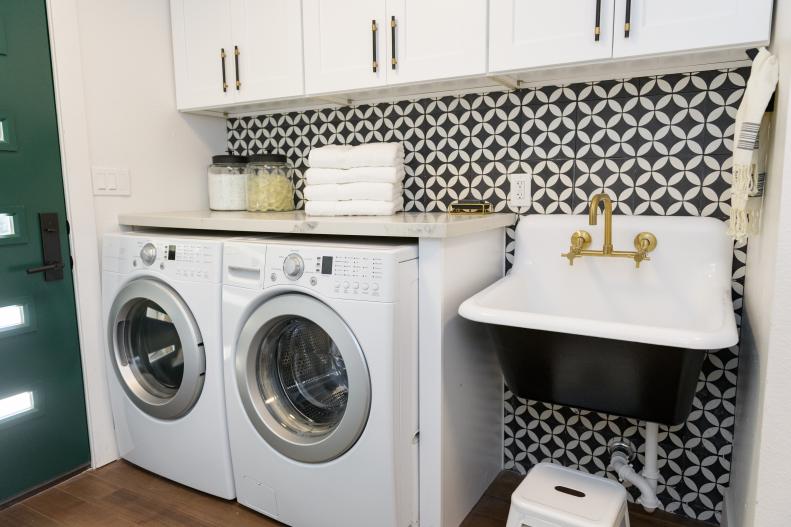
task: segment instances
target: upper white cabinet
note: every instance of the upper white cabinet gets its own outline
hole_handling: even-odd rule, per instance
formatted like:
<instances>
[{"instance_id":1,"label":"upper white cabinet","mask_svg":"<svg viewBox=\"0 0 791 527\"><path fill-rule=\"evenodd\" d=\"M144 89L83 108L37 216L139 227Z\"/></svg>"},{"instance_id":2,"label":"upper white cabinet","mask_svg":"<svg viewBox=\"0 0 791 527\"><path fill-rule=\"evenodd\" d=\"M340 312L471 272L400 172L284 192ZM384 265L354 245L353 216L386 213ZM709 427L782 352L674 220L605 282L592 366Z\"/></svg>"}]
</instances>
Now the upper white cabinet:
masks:
<instances>
[{"instance_id":1,"label":"upper white cabinet","mask_svg":"<svg viewBox=\"0 0 791 527\"><path fill-rule=\"evenodd\" d=\"M302 95L303 91L301 12L300 2L291 0L171 0L171 12L178 109L196 109Z\"/></svg>"},{"instance_id":2,"label":"upper white cabinet","mask_svg":"<svg viewBox=\"0 0 791 527\"><path fill-rule=\"evenodd\" d=\"M770 41L772 0L617 0L615 11L615 31L613 57L627 57L725 47L758 45Z\"/></svg>"},{"instance_id":3,"label":"upper white cabinet","mask_svg":"<svg viewBox=\"0 0 791 527\"><path fill-rule=\"evenodd\" d=\"M229 55L232 51L230 0L171 0L171 16L177 102L178 109L216 106L233 102L234 92L229 90L229 76L234 74L228 63ZM223 68L225 72L225 83L223 79Z\"/></svg>"},{"instance_id":4,"label":"upper white cabinet","mask_svg":"<svg viewBox=\"0 0 791 527\"><path fill-rule=\"evenodd\" d=\"M178 108L182 110L211 110L218 114L267 107L281 110L300 105L301 96L316 96L310 102L342 99L329 94L358 92L359 98L388 93L395 96L414 95L442 88L435 81L457 80L442 84L445 88L488 87L497 82L512 86L514 81L541 81L559 73L544 75L543 71L562 66L562 74L571 78L570 65L582 72L622 75L638 66L685 67L742 59L743 50L770 42L773 0L170 0ZM380 88L393 88L372 93L359 93Z\"/></svg>"},{"instance_id":5,"label":"upper white cabinet","mask_svg":"<svg viewBox=\"0 0 791 527\"><path fill-rule=\"evenodd\" d=\"M300 2L293 0L232 0L232 34L238 50L238 71L235 57L234 72L239 71L239 86L237 102L247 102L300 95L304 93L302 55L302 16Z\"/></svg>"},{"instance_id":6,"label":"upper white cabinet","mask_svg":"<svg viewBox=\"0 0 791 527\"><path fill-rule=\"evenodd\" d=\"M385 0L303 0L305 79L306 93L317 93L369 88L386 84L386 71L384 61L386 51Z\"/></svg>"},{"instance_id":7,"label":"upper white cabinet","mask_svg":"<svg viewBox=\"0 0 791 527\"><path fill-rule=\"evenodd\" d=\"M613 12L615 0L490 0L489 23L489 71L499 72L606 59L612 56Z\"/></svg>"},{"instance_id":8,"label":"upper white cabinet","mask_svg":"<svg viewBox=\"0 0 791 527\"><path fill-rule=\"evenodd\" d=\"M314 94L361 89L387 85L435 80L484 74L486 70L487 28L487 0L303 0L306 93Z\"/></svg>"},{"instance_id":9,"label":"upper white cabinet","mask_svg":"<svg viewBox=\"0 0 791 527\"><path fill-rule=\"evenodd\" d=\"M405 83L467 76L485 73L487 68L487 0L388 0L385 24L388 36L388 56L386 63L389 84Z\"/></svg>"}]
</instances>

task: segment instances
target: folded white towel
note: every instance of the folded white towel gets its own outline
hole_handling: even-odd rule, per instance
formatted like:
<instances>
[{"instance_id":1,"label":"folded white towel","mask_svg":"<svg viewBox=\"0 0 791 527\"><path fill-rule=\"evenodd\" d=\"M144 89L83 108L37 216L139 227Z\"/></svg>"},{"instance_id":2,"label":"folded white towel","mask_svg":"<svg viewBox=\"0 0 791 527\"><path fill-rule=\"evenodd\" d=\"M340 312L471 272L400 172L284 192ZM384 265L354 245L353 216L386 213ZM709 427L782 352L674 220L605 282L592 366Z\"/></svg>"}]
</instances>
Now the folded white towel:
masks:
<instances>
[{"instance_id":1,"label":"folded white towel","mask_svg":"<svg viewBox=\"0 0 791 527\"><path fill-rule=\"evenodd\" d=\"M388 216L403 210L403 198L399 198L395 201L352 200L348 201L307 201L305 207L306 215L311 216Z\"/></svg>"},{"instance_id":2,"label":"folded white towel","mask_svg":"<svg viewBox=\"0 0 791 527\"><path fill-rule=\"evenodd\" d=\"M308 165L313 168L330 168L345 169L361 167L389 167L403 165L404 159L404 151L401 142L395 143L373 143L356 146L340 145L330 145L311 149L308 158Z\"/></svg>"},{"instance_id":3,"label":"folded white towel","mask_svg":"<svg viewBox=\"0 0 791 527\"><path fill-rule=\"evenodd\" d=\"M303 192L306 199L320 201L337 201L360 200L387 201L394 201L401 197L402 193L402 187L400 184L384 183L374 183L359 182L353 183L310 185L306 185Z\"/></svg>"},{"instance_id":4,"label":"folded white towel","mask_svg":"<svg viewBox=\"0 0 791 527\"><path fill-rule=\"evenodd\" d=\"M308 168L305 172L306 185L320 185L338 183L372 182L383 183L402 184L405 174L403 166L396 167L366 167L346 169L316 168Z\"/></svg>"}]
</instances>

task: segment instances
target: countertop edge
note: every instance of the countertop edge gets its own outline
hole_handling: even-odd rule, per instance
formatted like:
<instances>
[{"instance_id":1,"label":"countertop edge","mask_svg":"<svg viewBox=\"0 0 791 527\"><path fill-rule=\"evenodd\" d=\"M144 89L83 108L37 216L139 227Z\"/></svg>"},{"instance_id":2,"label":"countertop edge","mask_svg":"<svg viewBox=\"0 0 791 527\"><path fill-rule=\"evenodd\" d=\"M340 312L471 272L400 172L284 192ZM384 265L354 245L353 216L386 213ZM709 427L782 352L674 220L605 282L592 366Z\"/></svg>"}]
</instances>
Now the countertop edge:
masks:
<instances>
[{"instance_id":1,"label":"countertop edge","mask_svg":"<svg viewBox=\"0 0 791 527\"><path fill-rule=\"evenodd\" d=\"M364 217L365 221L355 222L353 218L316 217L310 218L259 217L255 218L222 217L221 213L213 217L206 217L209 211L146 213L119 213L118 218L119 225L137 228L155 228L260 233L274 233L418 238L440 239L467 235L510 226L516 222L516 213L496 213L488 215L465 218L466 221L436 222L393 223L389 221L392 217L384 217L380 223L376 223L376 217Z\"/></svg>"}]
</instances>

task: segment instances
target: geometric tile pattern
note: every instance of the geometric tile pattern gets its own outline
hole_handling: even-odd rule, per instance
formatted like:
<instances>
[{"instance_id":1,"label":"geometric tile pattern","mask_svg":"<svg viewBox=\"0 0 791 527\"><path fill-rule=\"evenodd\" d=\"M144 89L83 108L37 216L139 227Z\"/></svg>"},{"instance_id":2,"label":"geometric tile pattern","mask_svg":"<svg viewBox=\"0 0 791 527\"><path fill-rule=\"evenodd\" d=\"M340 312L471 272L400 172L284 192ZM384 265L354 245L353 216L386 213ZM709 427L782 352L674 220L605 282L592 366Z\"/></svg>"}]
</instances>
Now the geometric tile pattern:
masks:
<instances>
[{"instance_id":1,"label":"geometric tile pattern","mask_svg":"<svg viewBox=\"0 0 791 527\"><path fill-rule=\"evenodd\" d=\"M590 195L604 191L611 197L617 214L698 215L726 219L729 212L732 143L735 116L750 70L741 68L439 97L228 119L228 150L236 154L275 153L286 155L295 168L297 207L303 207L303 173L310 148L327 144L356 144L381 141L401 141L405 148L406 175L404 193L406 211L443 211L455 199L472 198L489 200L497 211L507 210L508 174L529 171L533 174L531 207L515 211L524 214L585 214ZM692 411L685 425L660 428L659 462L660 474L659 497L666 511L719 524L723 492L729 483L738 357L738 348L709 351L702 369ZM520 399L505 389L505 466L523 473L539 461L551 460L594 473L605 474L606 446L612 437L628 437L642 447L641 430L636 420ZM734 308L740 316L746 247L738 244L734 252L733 281ZM506 262L513 259L513 232L508 233Z\"/></svg>"}]
</instances>

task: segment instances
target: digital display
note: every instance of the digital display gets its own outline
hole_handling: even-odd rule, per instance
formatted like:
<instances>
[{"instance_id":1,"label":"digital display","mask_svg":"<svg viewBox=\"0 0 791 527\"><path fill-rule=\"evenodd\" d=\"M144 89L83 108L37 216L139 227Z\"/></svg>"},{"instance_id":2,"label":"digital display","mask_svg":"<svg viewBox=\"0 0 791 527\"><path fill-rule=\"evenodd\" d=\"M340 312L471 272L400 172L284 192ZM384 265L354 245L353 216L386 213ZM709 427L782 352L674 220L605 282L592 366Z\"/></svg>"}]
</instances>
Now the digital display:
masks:
<instances>
[{"instance_id":1,"label":"digital display","mask_svg":"<svg viewBox=\"0 0 791 527\"><path fill-rule=\"evenodd\" d=\"M176 246L174 245L170 245L168 246L167 259L171 261L172 261L176 259Z\"/></svg>"},{"instance_id":2,"label":"digital display","mask_svg":"<svg viewBox=\"0 0 791 527\"><path fill-rule=\"evenodd\" d=\"M321 260L321 274L326 275L331 275L332 273L333 261L333 257L329 256L323 256Z\"/></svg>"}]
</instances>

